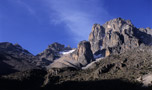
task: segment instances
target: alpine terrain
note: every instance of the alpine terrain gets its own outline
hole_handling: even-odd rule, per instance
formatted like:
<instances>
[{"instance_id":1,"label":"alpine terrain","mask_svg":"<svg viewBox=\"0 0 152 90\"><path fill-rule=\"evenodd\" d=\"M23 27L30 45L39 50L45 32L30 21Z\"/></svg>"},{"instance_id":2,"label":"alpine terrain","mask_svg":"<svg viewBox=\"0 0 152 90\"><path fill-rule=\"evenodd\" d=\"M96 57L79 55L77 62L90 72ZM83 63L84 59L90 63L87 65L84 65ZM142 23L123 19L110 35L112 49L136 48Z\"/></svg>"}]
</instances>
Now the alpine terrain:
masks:
<instances>
[{"instance_id":1,"label":"alpine terrain","mask_svg":"<svg viewBox=\"0 0 152 90\"><path fill-rule=\"evenodd\" d=\"M85 41L80 41L76 49L69 46L65 46L61 44L56 42L48 46L47 49L36 55L31 54L29 51L23 48L18 44L13 44L9 42L1 42L0 45L0 90L49 90L54 89L76 90L81 89L94 90L98 89L103 90L152 90L152 29L148 28L137 28L133 25L131 21L120 18L115 19L111 20L102 25L98 24L94 24L92 27L92 30L88 38L88 41L84 40Z\"/></svg>"}]
</instances>

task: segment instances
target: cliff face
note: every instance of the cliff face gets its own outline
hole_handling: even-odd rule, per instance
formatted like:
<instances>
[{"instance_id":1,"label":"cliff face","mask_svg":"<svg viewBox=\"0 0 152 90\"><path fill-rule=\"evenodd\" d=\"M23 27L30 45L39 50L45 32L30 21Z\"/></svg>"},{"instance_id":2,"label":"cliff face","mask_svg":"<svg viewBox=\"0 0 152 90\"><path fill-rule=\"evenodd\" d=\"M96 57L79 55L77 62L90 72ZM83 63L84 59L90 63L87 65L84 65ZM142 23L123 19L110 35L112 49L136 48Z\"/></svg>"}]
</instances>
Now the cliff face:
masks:
<instances>
[{"instance_id":1,"label":"cliff face","mask_svg":"<svg viewBox=\"0 0 152 90\"><path fill-rule=\"evenodd\" d=\"M101 54L104 54L106 56L110 55L112 53L119 53L124 52L131 49L135 48L141 45L142 44L147 45L151 45L152 40L152 36L151 32L152 30L149 28L144 29L142 28L139 29L135 27L134 26L131 22L130 20L125 20L120 18L116 18L116 19L111 20L102 25L102 26L98 24L93 25L92 31L89 36L89 40L91 44L91 48L94 54L95 53L99 51L105 50L105 52Z\"/></svg>"},{"instance_id":2,"label":"cliff face","mask_svg":"<svg viewBox=\"0 0 152 90\"><path fill-rule=\"evenodd\" d=\"M75 53L73 53L72 57L76 60L82 65L80 66L85 66L93 61L94 61L94 59L91 49L90 43L87 41L82 41L78 44L78 48Z\"/></svg>"}]
</instances>

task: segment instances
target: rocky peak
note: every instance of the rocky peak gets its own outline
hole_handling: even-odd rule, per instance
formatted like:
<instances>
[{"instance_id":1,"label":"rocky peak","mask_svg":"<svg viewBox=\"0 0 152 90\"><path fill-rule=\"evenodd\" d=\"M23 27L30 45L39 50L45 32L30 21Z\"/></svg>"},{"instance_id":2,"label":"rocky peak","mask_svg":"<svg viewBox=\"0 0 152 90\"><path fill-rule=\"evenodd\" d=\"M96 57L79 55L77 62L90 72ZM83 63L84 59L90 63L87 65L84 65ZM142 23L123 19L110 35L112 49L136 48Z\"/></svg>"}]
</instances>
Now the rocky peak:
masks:
<instances>
[{"instance_id":1,"label":"rocky peak","mask_svg":"<svg viewBox=\"0 0 152 90\"><path fill-rule=\"evenodd\" d=\"M137 29L131 22L130 20L125 20L121 18L118 18L111 20L102 25L102 26L98 24L93 25L92 32L90 34L89 39L93 53L95 53L99 51L105 50L105 53L101 53L104 54L106 56L110 55L112 53L120 53L137 47L141 45L140 44L150 45L152 41L152 30L149 28L144 29L144 28Z\"/></svg>"},{"instance_id":2,"label":"rocky peak","mask_svg":"<svg viewBox=\"0 0 152 90\"><path fill-rule=\"evenodd\" d=\"M118 18L111 20L105 23L103 26L106 30L105 29L106 33L107 33L111 31L115 31L120 32L125 31L123 30L130 28L128 27L133 27L133 25L130 20L125 20L121 18Z\"/></svg>"},{"instance_id":3,"label":"rocky peak","mask_svg":"<svg viewBox=\"0 0 152 90\"><path fill-rule=\"evenodd\" d=\"M102 39L104 38L105 34L105 29L99 24L94 24L92 28L92 31L89 36L89 40L91 45L91 50L92 48L93 53L100 49L100 45L102 44Z\"/></svg>"},{"instance_id":4,"label":"rocky peak","mask_svg":"<svg viewBox=\"0 0 152 90\"><path fill-rule=\"evenodd\" d=\"M71 50L73 49L69 46L67 47L66 47L63 45L59 43L56 42L48 46L48 48L46 49L41 53L36 56L41 60L39 61L45 61L50 63L59 58L62 56L60 52Z\"/></svg>"},{"instance_id":5,"label":"rocky peak","mask_svg":"<svg viewBox=\"0 0 152 90\"><path fill-rule=\"evenodd\" d=\"M3 52L11 51L13 48L14 47L12 43L7 42L4 42L0 43L0 53L5 53Z\"/></svg>"},{"instance_id":6,"label":"rocky peak","mask_svg":"<svg viewBox=\"0 0 152 90\"><path fill-rule=\"evenodd\" d=\"M48 46L48 49L50 49L54 51L60 51L64 50L65 46L56 42Z\"/></svg>"},{"instance_id":7,"label":"rocky peak","mask_svg":"<svg viewBox=\"0 0 152 90\"><path fill-rule=\"evenodd\" d=\"M23 48L17 43L15 43L14 46L21 49Z\"/></svg>"},{"instance_id":8,"label":"rocky peak","mask_svg":"<svg viewBox=\"0 0 152 90\"><path fill-rule=\"evenodd\" d=\"M16 54L21 54L33 56L30 52L24 49L18 44L17 43L13 45L12 43L7 42L3 42L1 43L0 44L0 49L1 53L5 53Z\"/></svg>"}]
</instances>

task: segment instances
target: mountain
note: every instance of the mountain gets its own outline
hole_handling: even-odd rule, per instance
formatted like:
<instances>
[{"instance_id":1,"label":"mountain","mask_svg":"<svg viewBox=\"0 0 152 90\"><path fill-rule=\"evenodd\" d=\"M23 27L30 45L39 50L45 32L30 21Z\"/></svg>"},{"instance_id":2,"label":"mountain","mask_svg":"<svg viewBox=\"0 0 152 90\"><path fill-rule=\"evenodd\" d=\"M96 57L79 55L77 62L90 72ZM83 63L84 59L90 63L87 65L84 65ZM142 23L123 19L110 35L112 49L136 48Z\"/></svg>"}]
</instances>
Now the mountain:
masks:
<instances>
[{"instance_id":1,"label":"mountain","mask_svg":"<svg viewBox=\"0 0 152 90\"><path fill-rule=\"evenodd\" d=\"M89 41L81 41L78 45L77 49L73 48L69 46L65 47L65 46L56 42L52 44L49 45L47 49L40 53L35 56L30 53L19 45L17 44L5 43L7 42L1 43L0 49L1 47L1 57L3 62L2 63L6 62L5 58L8 60L7 64L12 66L15 70L20 71L22 65L21 63L19 68L19 66L14 67L18 60L16 59L23 59L20 61L26 62L32 64L26 67L32 67L33 65L37 67L49 69L50 68L63 68L67 67L80 68L84 67L88 64L97 59L106 57L112 54L119 54L138 47L142 45L142 44L147 46L152 45L152 29L148 28L144 29L145 28L137 28L132 24L130 20L125 20L121 18L117 18L112 20L111 20L102 25L96 24L93 25L92 30L89 36ZM11 60L15 64L10 63ZM2 67L5 67L4 63ZM23 68L21 71L26 69ZM12 60L12 56L13 58L15 60Z\"/></svg>"},{"instance_id":2,"label":"mountain","mask_svg":"<svg viewBox=\"0 0 152 90\"><path fill-rule=\"evenodd\" d=\"M102 25L96 24L93 25L92 30L92 31L89 36L89 40L91 44L91 48L94 54L102 54L102 56L107 56L113 53L121 53L134 48L138 47L142 44L147 45L152 45L152 29L148 28L144 29L145 28L137 28L132 24L130 20L125 20L121 18L117 18L112 20L111 20Z\"/></svg>"},{"instance_id":3,"label":"mountain","mask_svg":"<svg viewBox=\"0 0 152 90\"><path fill-rule=\"evenodd\" d=\"M98 24L94 24L91 32L89 36L89 41L82 41L78 44L77 48L71 48L70 46L66 47L63 45L56 42L48 46L48 48L43 51L35 56L26 50L22 48L19 44L14 44L6 42L0 43L0 85L0 89L4 90L17 89L28 90L32 90L39 89L37 90L60 89L77 89L75 90L82 89L87 89L118 90L151 90L152 88L152 43L152 29L148 28L137 28L132 24L130 20L126 20L121 18L118 18L111 20L102 25Z\"/></svg>"},{"instance_id":4,"label":"mountain","mask_svg":"<svg viewBox=\"0 0 152 90\"><path fill-rule=\"evenodd\" d=\"M23 71L31 69L37 68L33 61L34 57L35 56L31 54L31 53L24 49L18 44L14 44L14 46L12 43L6 42L2 42L4 43L0 43L0 75L3 74L7 74L19 71Z\"/></svg>"},{"instance_id":5,"label":"mountain","mask_svg":"<svg viewBox=\"0 0 152 90\"><path fill-rule=\"evenodd\" d=\"M55 59L60 58L61 54L61 52L65 51L63 52L68 51L73 49L69 46L67 47L66 47L63 45L56 42L48 46L48 48L43 51L43 52L38 54L37 56L41 59L44 60L42 59L49 60L47 61L53 62Z\"/></svg>"},{"instance_id":6,"label":"mountain","mask_svg":"<svg viewBox=\"0 0 152 90\"><path fill-rule=\"evenodd\" d=\"M1 43L0 44L0 75L13 73L15 72L29 70L31 69L44 68L49 65L49 64L53 62L53 60L54 60L61 57L61 56L65 54L69 51L73 49L72 48L68 46L69 47L63 47L65 46L58 43L54 43L48 46L48 48L41 53L35 56L26 50L22 48L19 44L14 44L7 42L3 42Z\"/></svg>"},{"instance_id":7,"label":"mountain","mask_svg":"<svg viewBox=\"0 0 152 90\"><path fill-rule=\"evenodd\" d=\"M48 66L51 68L58 68L69 67L80 68L85 66L90 63L90 62L88 62L87 57L90 58L89 56L93 57L91 60L91 62L94 61L93 59L96 59L106 57L112 54L119 54L127 51L138 47L142 45L142 44L147 46L152 45L152 29L148 28L145 29L141 28L137 28L132 24L130 20L125 20L121 18L117 18L112 20L111 20L102 25L96 24L93 25L92 30L92 31L89 36L89 40L88 45L84 45L82 47L86 48L86 52L85 50L83 51L81 50L80 45L83 41L78 44L78 47L75 53L82 53L78 51L82 51L83 52L81 57L85 57L85 59L81 58L78 60L79 56L79 55L74 54L66 55L56 60L51 64ZM80 63L79 61L84 62L86 62L86 59L88 63L84 64L80 65ZM89 46L90 43L91 46ZM91 51L90 49L91 47ZM85 53L87 54L84 54Z\"/></svg>"},{"instance_id":8,"label":"mountain","mask_svg":"<svg viewBox=\"0 0 152 90\"><path fill-rule=\"evenodd\" d=\"M55 60L59 58L63 55L67 53L66 52L70 51L71 50L73 49L69 46L65 47L65 46L56 42L52 44L48 46L49 47L42 52L36 55L36 57L40 60L38 61L42 61L37 65L45 67L46 66L47 66L53 62Z\"/></svg>"}]
</instances>

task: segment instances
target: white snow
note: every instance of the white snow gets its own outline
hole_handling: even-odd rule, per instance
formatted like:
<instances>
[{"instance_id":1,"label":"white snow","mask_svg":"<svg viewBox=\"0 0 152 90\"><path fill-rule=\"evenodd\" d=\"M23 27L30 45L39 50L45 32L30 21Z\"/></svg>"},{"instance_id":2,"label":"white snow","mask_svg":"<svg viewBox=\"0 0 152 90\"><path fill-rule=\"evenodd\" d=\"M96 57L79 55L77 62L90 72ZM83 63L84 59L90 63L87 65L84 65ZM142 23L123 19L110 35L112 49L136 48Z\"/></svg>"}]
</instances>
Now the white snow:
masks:
<instances>
[{"instance_id":1,"label":"white snow","mask_svg":"<svg viewBox=\"0 0 152 90\"><path fill-rule=\"evenodd\" d=\"M71 49L73 50L65 51L61 51L60 54L64 54L63 55L72 53L77 49Z\"/></svg>"}]
</instances>

